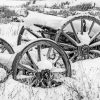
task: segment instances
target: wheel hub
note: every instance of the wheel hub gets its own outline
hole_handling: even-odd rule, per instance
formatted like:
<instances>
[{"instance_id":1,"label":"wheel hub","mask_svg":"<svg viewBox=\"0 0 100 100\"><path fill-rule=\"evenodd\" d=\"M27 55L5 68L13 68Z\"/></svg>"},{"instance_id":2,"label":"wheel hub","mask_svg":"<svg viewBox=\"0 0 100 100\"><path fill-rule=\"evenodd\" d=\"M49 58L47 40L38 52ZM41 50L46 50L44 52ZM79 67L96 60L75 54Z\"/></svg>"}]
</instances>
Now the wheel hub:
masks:
<instances>
[{"instance_id":1,"label":"wheel hub","mask_svg":"<svg viewBox=\"0 0 100 100\"><path fill-rule=\"evenodd\" d=\"M53 76L49 69L44 69L46 70L41 70L41 71L36 73L35 76L36 74L36 80L37 78L38 82L39 83L33 84L34 87L37 87L35 86L44 88L49 87L48 84L49 81L52 81L52 76ZM34 81L32 82L34 83ZM38 86L36 85L38 84Z\"/></svg>"},{"instance_id":2,"label":"wheel hub","mask_svg":"<svg viewBox=\"0 0 100 100\"><path fill-rule=\"evenodd\" d=\"M89 53L89 46L87 45L83 45L81 51L82 49L82 55L88 55Z\"/></svg>"},{"instance_id":3,"label":"wheel hub","mask_svg":"<svg viewBox=\"0 0 100 100\"><path fill-rule=\"evenodd\" d=\"M51 73L49 69L44 69L46 70L42 70L41 73L41 78L44 80L48 81L50 79L50 75Z\"/></svg>"},{"instance_id":4,"label":"wheel hub","mask_svg":"<svg viewBox=\"0 0 100 100\"><path fill-rule=\"evenodd\" d=\"M78 51L80 56L84 56L89 54L89 51L90 49L88 45L81 45L83 46L78 47Z\"/></svg>"},{"instance_id":5,"label":"wheel hub","mask_svg":"<svg viewBox=\"0 0 100 100\"><path fill-rule=\"evenodd\" d=\"M37 81L35 84L33 79L33 83L32 81L33 85L31 86L35 87L48 88L56 87L62 85L63 82L59 82L55 80L54 81L54 76L52 72L48 69L44 69L46 70L43 70L39 72L38 72L35 74L36 78L34 78L38 80ZM37 86L37 84L38 84L38 85Z\"/></svg>"}]
</instances>

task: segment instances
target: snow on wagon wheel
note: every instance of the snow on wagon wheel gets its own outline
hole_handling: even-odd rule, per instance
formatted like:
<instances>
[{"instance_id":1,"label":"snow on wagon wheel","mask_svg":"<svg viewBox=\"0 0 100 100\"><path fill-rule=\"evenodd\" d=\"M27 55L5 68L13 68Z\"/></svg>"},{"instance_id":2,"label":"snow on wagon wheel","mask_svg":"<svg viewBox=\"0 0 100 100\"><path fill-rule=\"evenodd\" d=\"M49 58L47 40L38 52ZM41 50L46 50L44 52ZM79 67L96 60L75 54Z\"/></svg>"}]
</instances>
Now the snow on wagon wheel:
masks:
<instances>
[{"instance_id":1,"label":"snow on wagon wheel","mask_svg":"<svg viewBox=\"0 0 100 100\"><path fill-rule=\"evenodd\" d=\"M59 80L63 77L71 77L71 70L70 63L66 54L61 48L59 48L57 44L53 41L49 39L39 39L33 42L29 43L28 44L20 53L18 53L12 65L13 71L13 78L18 81L25 84L30 85L34 87L48 88L55 87L56 87L62 84L63 82ZM49 49L52 47L56 53L56 55L55 59L52 59L48 58L47 54ZM40 60L38 60L37 54L38 52L37 47L40 46ZM50 55L52 56L52 52ZM17 71L18 70L20 71Z\"/></svg>"},{"instance_id":2,"label":"snow on wagon wheel","mask_svg":"<svg viewBox=\"0 0 100 100\"><path fill-rule=\"evenodd\" d=\"M14 52L13 48L9 45L11 44L9 44L4 40L0 38L0 53L6 53L13 54ZM6 81L7 80L10 73L10 71L7 67L0 63L0 83L2 83Z\"/></svg>"},{"instance_id":3,"label":"snow on wagon wheel","mask_svg":"<svg viewBox=\"0 0 100 100\"><path fill-rule=\"evenodd\" d=\"M59 45L63 47L65 51L68 55L69 59L73 62L80 60L88 59L92 59L98 57L100 57L100 46L99 48L100 44L100 20L98 20L98 19L94 17L89 15L84 15L85 14L81 15L78 15L70 17L62 27L61 30L59 30L56 36L55 40Z\"/></svg>"}]
</instances>

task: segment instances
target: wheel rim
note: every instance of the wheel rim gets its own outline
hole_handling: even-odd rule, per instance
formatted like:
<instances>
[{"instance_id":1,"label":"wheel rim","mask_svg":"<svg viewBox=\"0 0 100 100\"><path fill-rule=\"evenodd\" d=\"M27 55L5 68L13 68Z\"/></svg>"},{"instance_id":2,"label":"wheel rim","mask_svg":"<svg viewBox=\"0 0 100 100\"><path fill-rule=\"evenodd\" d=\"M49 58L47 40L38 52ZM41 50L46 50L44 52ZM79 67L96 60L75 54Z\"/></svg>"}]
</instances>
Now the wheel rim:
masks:
<instances>
[{"instance_id":1,"label":"wheel rim","mask_svg":"<svg viewBox=\"0 0 100 100\"><path fill-rule=\"evenodd\" d=\"M59 73L60 74L63 76L71 77L71 70L70 63L67 57L67 56L64 51L60 48L59 48L57 44L51 40L47 39L40 39L38 40L33 42L28 45L16 56L14 61L12 65L13 71L13 78L16 80L31 86L36 87L49 88L58 86L62 84L62 82L59 82L55 81L54 77ZM30 56L32 61L33 61L33 64L31 62L31 65L34 65L33 67L29 68L28 64L24 65L26 64L23 65L20 61L22 61L22 57L23 59L25 54L27 55L27 51ZM32 55L31 50L33 50L33 46L36 51L38 46L41 46L41 61L38 60L38 57L35 57L35 59ZM48 49L51 47L58 53L57 56L56 55L55 61L50 58L47 57ZM21 73L22 77L23 75L27 78L19 79L18 76L17 70L18 68L20 69L22 68L22 71L24 71L23 69L27 70L28 74L28 76L27 75L26 72L24 75L24 72ZM59 58L60 55L60 60L61 64L62 62L62 66L58 64L60 62L56 60ZM28 78L26 77L31 77L32 75L31 80ZM19 68L19 64L20 66L21 68ZM27 79L28 81L28 82L26 81ZM57 68L60 67L62 68ZM59 55L58 57L58 55L59 53ZM30 74L29 76L29 72ZM36 52L35 53L36 55ZM43 53L45 54L42 54ZM55 63L56 62L56 65Z\"/></svg>"},{"instance_id":2,"label":"wheel rim","mask_svg":"<svg viewBox=\"0 0 100 100\"><path fill-rule=\"evenodd\" d=\"M0 38L0 47L1 51L0 52L3 53L6 51L8 52L6 53L13 54L14 52L14 51L12 47L11 47L9 43L8 43L4 40Z\"/></svg>"},{"instance_id":3,"label":"wheel rim","mask_svg":"<svg viewBox=\"0 0 100 100\"><path fill-rule=\"evenodd\" d=\"M69 19L62 27L60 31L58 31L58 35L57 33L55 40L58 44L59 45L64 48L65 52L69 55L69 59L73 62L77 61L78 60L83 60L87 59L92 58L92 59L100 56L100 50L99 52L100 48L99 50L100 41L99 37L100 33L99 26L100 28L100 20L99 20L92 16L86 15L76 15L78 16L74 16L74 17ZM97 30L98 27L97 34L95 31L95 27ZM63 37L65 38L61 40L61 37ZM79 38L83 36L85 38ZM76 27L75 25L76 23ZM69 28L70 26L70 30ZM97 28L96 27L97 25Z\"/></svg>"},{"instance_id":4,"label":"wheel rim","mask_svg":"<svg viewBox=\"0 0 100 100\"><path fill-rule=\"evenodd\" d=\"M14 52L13 48L9 45L11 44L9 44L4 40L0 38L0 53L6 53L13 54ZM6 77L4 77L4 78L0 80L0 84L1 83L5 82L8 78L10 74L10 70L5 66L0 63L0 68L5 70L6 72Z\"/></svg>"}]
</instances>

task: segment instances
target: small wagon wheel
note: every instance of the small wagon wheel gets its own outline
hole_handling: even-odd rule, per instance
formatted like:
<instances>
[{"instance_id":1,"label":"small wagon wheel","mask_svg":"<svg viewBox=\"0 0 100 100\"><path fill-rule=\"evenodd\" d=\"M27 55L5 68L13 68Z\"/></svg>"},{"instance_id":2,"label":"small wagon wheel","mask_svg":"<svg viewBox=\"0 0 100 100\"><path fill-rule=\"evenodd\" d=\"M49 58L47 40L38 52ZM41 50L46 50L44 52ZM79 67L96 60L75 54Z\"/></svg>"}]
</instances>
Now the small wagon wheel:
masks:
<instances>
[{"instance_id":1,"label":"small wagon wheel","mask_svg":"<svg viewBox=\"0 0 100 100\"><path fill-rule=\"evenodd\" d=\"M100 20L99 20L96 18L92 16L88 15L77 15L75 16L74 16L70 18L68 18L67 22L63 25L61 29L56 35L55 41L61 46L63 47L65 51L68 55L70 60L73 62L77 61L78 60L82 60L92 58L92 59L100 56L100 46L99 48L100 44ZM63 40L62 38L63 36Z\"/></svg>"},{"instance_id":2,"label":"small wagon wheel","mask_svg":"<svg viewBox=\"0 0 100 100\"><path fill-rule=\"evenodd\" d=\"M20 53L18 53L12 65L13 71L13 78L18 81L34 87L36 87L49 88L58 86L62 84L63 83L56 80L56 79L63 76L71 77L71 70L70 63L66 54L55 42L49 39L39 39L35 41L30 43L24 48L23 49ZM56 57L53 60L47 57L48 49L52 47L55 51L56 53ZM37 54L36 53L38 52L37 49L38 46L40 46L40 55L41 60L38 60ZM21 70L21 72L17 73L17 69ZM30 56L28 57L27 58L27 53ZM26 69L26 73L24 73L25 71ZM52 54L51 55L52 57Z\"/></svg>"},{"instance_id":3,"label":"small wagon wheel","mask_svg":"<svg viewBox=\"0 0 100 100\"><path fill-rule=\"evenodd\" d=\"M1 38L0 39L0 53L6 53L13 54L14 52L13 48L11 47L9 43L8 43L4 40ZM10 73L10 70L5 66L0 63L0 70L4 72L6 75L5 78L3 75L3 79L1 76L0 83L6 82L5 81L7 80ZM0 76L2 73L3 72L0 72ZM5 71L6 71L7 72L5 72Z\"/></svg>"}]
</instances>

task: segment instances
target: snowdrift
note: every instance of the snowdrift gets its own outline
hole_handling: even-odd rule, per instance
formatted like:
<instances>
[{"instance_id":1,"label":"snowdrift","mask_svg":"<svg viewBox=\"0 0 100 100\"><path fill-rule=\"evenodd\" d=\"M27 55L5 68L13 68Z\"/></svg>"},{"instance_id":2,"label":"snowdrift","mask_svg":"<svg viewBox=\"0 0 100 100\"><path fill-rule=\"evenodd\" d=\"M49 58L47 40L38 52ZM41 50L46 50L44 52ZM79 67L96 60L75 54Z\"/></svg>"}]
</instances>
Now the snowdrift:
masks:
<instances>
[{"instance_id":1,"label":"snowdrift","mask_svg":"<svg viewBox=\"0 0 100 100\"><path fill-rule=\"evenodd\" d=\"M48 100L67 100L71 99L76 100L80 100L80 98L86 100L90 99L93 100L99 100L100 98L100 92L99 88L100 84L100 58L98 58L91 60L87 60L81 61L74 63L70 64L72 65L72 78L66 78L60 79L64 82L63 85L62 85L58 87L45 89L41 88L36 88L25 85L14 80L13 80L11 76L9 78L5 83L0 84L0 99L3 100Z\"/></svg>"}]
</instances>

